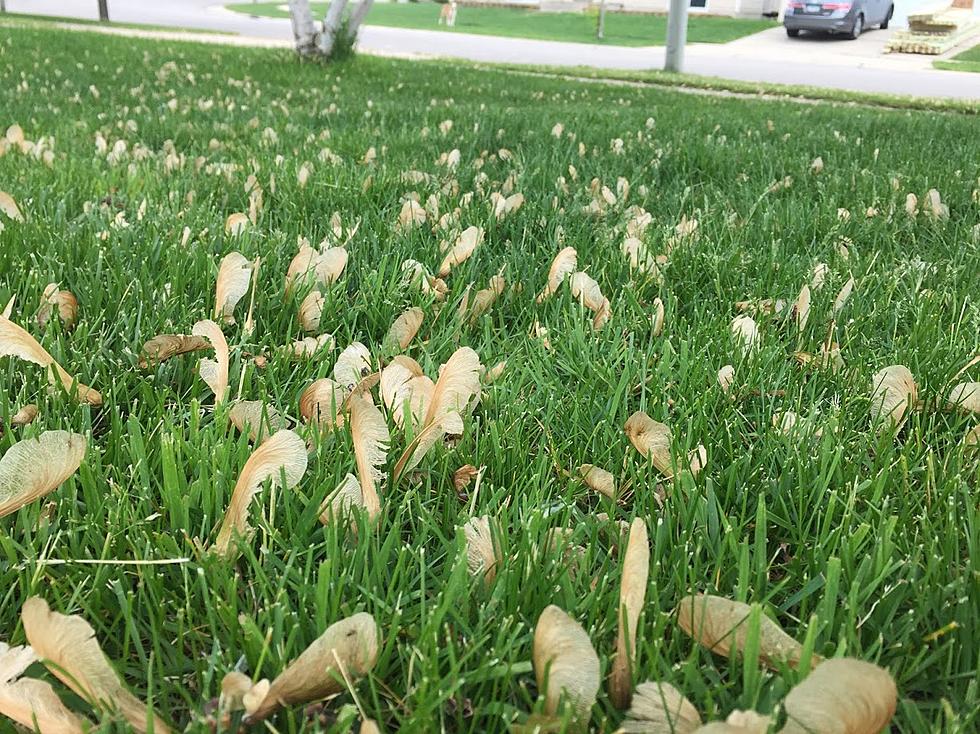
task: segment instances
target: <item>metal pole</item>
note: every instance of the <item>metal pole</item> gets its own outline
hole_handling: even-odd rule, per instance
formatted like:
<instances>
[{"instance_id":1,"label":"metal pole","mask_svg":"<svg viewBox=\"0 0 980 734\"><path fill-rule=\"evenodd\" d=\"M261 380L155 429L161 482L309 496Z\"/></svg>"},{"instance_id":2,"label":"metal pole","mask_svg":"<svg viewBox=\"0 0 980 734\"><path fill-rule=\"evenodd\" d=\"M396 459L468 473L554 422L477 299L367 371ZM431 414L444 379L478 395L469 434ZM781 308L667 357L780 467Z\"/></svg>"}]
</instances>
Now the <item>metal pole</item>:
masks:
<instances>
[{"instance_id":1,"label":"metal pole","mask_svg":"<svg viewBox=\"0 0 980 734\"><path fill-rule=\"evenodd\" d=\"M670 0L667 33L664 70L672 72L681 72L683 68L684 49L686 42L688 5L691 0Z\"/></svg>"},{"instance_id":2,"label":"metal pole","mask_svg":"<svg viewBox=\"0 0 980 734\"><path fill-rule=\"evenodd\" d=\"M106 23L109 19L107 3L107 0L98 0L99 20Z\"/></svg>"}]
</instances>

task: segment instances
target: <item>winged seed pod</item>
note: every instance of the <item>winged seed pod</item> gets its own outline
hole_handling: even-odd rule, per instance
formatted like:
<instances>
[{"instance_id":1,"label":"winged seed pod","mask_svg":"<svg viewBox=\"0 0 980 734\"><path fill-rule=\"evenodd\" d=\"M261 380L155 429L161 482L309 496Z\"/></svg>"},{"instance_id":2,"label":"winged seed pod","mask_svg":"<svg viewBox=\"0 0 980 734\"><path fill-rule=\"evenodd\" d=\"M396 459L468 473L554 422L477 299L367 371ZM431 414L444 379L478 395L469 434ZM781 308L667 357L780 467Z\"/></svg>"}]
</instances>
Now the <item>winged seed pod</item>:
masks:
<instances>
[{"instance_id":1,"label":"winged seed pod","mask_svg":"<svg viewBox=\"0 0 980 734\"><path fill-rule=\"evenodd\" d=\"M434 445L446 435L461 435L464 429L462 418L458 412L451 412L440 415L431 423L425 426L406 448L402 455L396 463L392 473L393 480L397 481L405 471L414 469Z\"/></svg>"},{"instance_id":2,"label":"winged seed pod","mask_svg":"<svg viewBox=\"0 0 980 734\"><path fill-rule=\"evenodd\" d=\"M547 285L537 297L536 302L541 303L555 294L565 279L577 270L577 251L572 247L566 247L559 252L550 265L547 278Z\"/></svg>"},{"instance_id":3,"label":"winged seed pod","mask_svg":"<svg viewBox=\"0 0 980 734\"><path fill-rule=\"evenodd\" d=\"M870 383L872 387L870 411L873 425L885 425L883 418L887 420L893 428L899 428L904 422L910 409L914 407L917 401L917 387L911 372L903 365L893 365L876 372Z\"/></svg>"},{"instance_id":4,"label":"winged seed pod","mask_svg":"<svg viewBox=\"0 0 980 734\"><path fill-rule=\"evenodd\" d=\"M422 370L416 361L403 355L398 355L381 371L380 392L383 403L398 427L403 427L407 409L410 420L414 428L420 424L428 408L434 386L431 380L422 374Z\"/></svg>"},{"instance_id":5,"label":"winged seed pod","mask_svg":"<svg viewBox=\"0 0 980 734\"><path fill-rule=\"evenodd\" d=\"M418 306L406 310L395 319L384 338L382 344L383 351L387 353L406 349L418 332L424 320L424 312Z\"/></svg>"},{"instance_id":6,"label":"winged seed pod","mask_svg":"<svg viewBox=\"0 0 980 734\"><path fill-rule=\"evenodd\" d=\"M810 311L811 295L809 285L804 285L799 294L794 306L794 311L798 327L802 331L806 326L808 322Z\"/></svg>"},{"instance_id":7,"label":"winged seed pod","mask_svg":"<svg viewBox=\"0 0 980 734\"><path fill-rule=\"evenodd\" d=\"M343 426L345 421L342 409L347 399L349 392L340 385L329 378L321 378L310 384L302 393L299 400L300 414L307 423L311 422L318 427L330 429Z\"/></svg>"},{"instance_id":8,"label":"winged seed pod","mask_svg":"<svg viewBox=\"0 0 980 734\"><path fill-rule=\"evenodd\" d=\"M215 322L208 320L204 320L196 323L192 329L192 335L196 337L202 337L208 340L215 351L215 360L204 358L200 360L198 369L200 376L213 392L215 396L215 407L227 400L228 388L230 355L228 345L223 333Z\"/></svg>"},{"instance_id":9,"label":"winged seed pod","mask_svg":"<svg viewBox=\"0 0 980 734\"><path fill-rule=\"evenodd\" d=\"M654 299L653 304L654 312L651 318L652 328L652 335L655 337L659 337L662 333L664 325L665 315L665 308L662 300L659 297Z\"/></svg>"},{"instance_id":10,"label":"winged seed pod","mask_svg":"<svg viewBox=\"0 0 980 734\"><path fill-rule=\"evenodd\" d=\"M53 384L61 384L67 393L77 395L77 399L97 407L102 404L102 397L96 390L83 384L66 372L42 346L26 331L5 317L0 316L0 356L10 356L48 368L48 379Z\"/></svg>"},{"instance_id":11,"label":"winged seed pod","mask_svg":"<svg viewBox=\"0 0 980 734\"><path fill-rule=\"evenodd\" d=\"M646 525L642 518L635 518L632 523L624 559L619 598L619 622L616 653L613 659L609 683L610 700L618 709L626 709L630 704L633 687L632 672L635 668L637 625L644 602L649 572L650 552Z\"/></svg>"},{"instance_id":12,"label":"winged seed pod","mask_svg":"<svg viewBox=\"0 0 980 734\"><path fill-rule=\"evenodd\" d=\"M16 299L16 295L12 295L3 310L0 314L4 319L10 319Z\"/></svg>"},{"instance_id":13,"label":"winged seed pod","mask_svg":"<svg viewBox=\"0 0 980 734\"><path fill-rule=\"evenodd\" d=\"M685 597L679 602L675 611L679 626L699 644L720 655L730 657L733 647L738 653L743 653L749 630L748 619L752 611L751 605L716 596L699 594ZM802 646L785 632L779 625L764 614L759 614L759 659L771 669L778 670L780 661L794 668L798 667L802 654ZM813 665L821 660L817 655L812 655Z\"/></svg>"},{"instance_id":14,"label":"winged seed pod","mask_svg":"<svg viewBox=\"0 0 980 734\"><path fill-rule=\"evenodd\" d=\"M574 710L577 729L583 730L587 727L600 685L600 667L598 657L587 634L580 624L555 605L549 605L541 614L536 624L533 645L533 665L539 690L545 692L545 712L552 717L559 712L559 704L563 695Z\"/></svg>"},{"instance_id":15,"label":"winged seed pod","mask_svg":"<svg viewBox=\"0 0 980 734\"><path fill-rule=\"evenodd\" d=\"M39 413L38 405L33 404L27 404L20 408L10 419L10 423L11 427L23 427L32 423L37 417Z\"/></svg>"},{"instance_id":16,"label":"winged seed pod","mask_svg":"<svg viewBox=\"0 0 980 734\"><path fill-rule=\"evenodd\" d=\"M767 734L772 723L771 717L758 714L754 711L733 710L724 722L719 721L707 723L695 730L695 734Z\"/></svg>"},{"instance_id":17,"label":"winged seed pod","mask_svg":"<svg viewBox=\"0 0 980 734\"><path fill-rule=\"evenodd\" d=\"M299 360L311 358L324 349L332 349L334 345L334 340L331 334L323 334L316 337L306 337L300 340L296 340L290 344L279 347L278 350L287 355L293 360Z\"/></svg>"},{"instance_id":18,"label":"winged seed pod","mask_svg":"<svg viewBox=\"0 0 980 734\"><path fill-rule=\"evenodd\" d=\"M286 490L296 486L306 472L308 458L305 442L291 430L281 430L272 436L254 451L246 462L234 488L229 506L221 526L214 548L215 552L227 558L233 554L232 543L234 536L247 537L249 531L248 516L249 506L252 499L266 481L275 486L280 486L284 478Z\"/></svg>"},{"instance_id":19,"label":"winged seed pod","mask_svg":"<svg viewBox=\"0 0 980 734\"><path fill-rule=\"evenodd\" d=\"M147 732L149 727L147 705L129 692L101 649L91 626L81 616L69 616L51 611L46 601L38 597L30 597L22 606L21 617L27 639L36 654L56 677L92 706L100 710L116 709L137 732ZM168 734L170 730L159 716L153 715L152 726L155 734Z\"/></svg>"},{"instance_id":20,"label":"winged seed pod","mask_svg":"<svg viewBox=\"0 0 980 734\"><path fill-rule=\"evenodd\" d=\"M731 323L730 329L734 337L741 347L743 354L748 354L759 346L760 336L756 322L752 317L743 314L735 317Z\"/></svg>"},{"instance_id":21,"label":"winged seed pod","mask_svg":"<svg viewBox=\"0 0 980 734\"><path fill-rule=\"evenodd\" d=\"M248 717L249 722L261 721L282 707L299 705L322 699L346 690L345 680L357 680L371 671L376 663L380 644L378 627L372 615L362 612L334 623L273 681L265 698Z\"/></svg>"},{"instance_id":22,"label":"winged seed pod","mask_svg":"<svg viewBox=\"0 0 980 734\"><path fill-rule=\"evenodd\" d=\"M47 431L34 438L26 439L14 444L0 459L0 517L10 514L55 490L78 470L87 448L87 440L83 435L62 431Z\"/></svg>"},{"instance_id":23,"label":"winged seed pod","mask_svg":"<svg viewBox=\"0 0 980 734\"><path fill-rule=\"evenodd\" d=\"M326 286L336 281L342 274L348 262L349 255L346 249L342 247L331 247L318 251L313 248L304 240L300 245L298 253L292 260L287 270L285 291L287 296L291 293L298 283L317 286Z\"/></svg>"},{"instance_id":24,"label":"winged seed pod","mask_svg":"<svg viewBox=\"0 0 980 734\"><path fill-rule=\"evenodd\" d=\"M791 690L783 703L788 719L780 734L838 733L847 734L876 734L886 729L896 710L897 692L895 682L887 671L873 664L849 658L838 658L823 661L800 683Z\"/></svg>"},{"instance_id":25,"label":"winged seed pod","mask_svg":"<svg viewBox=\"0 0 980 734\"><path fill-rule=\"evenodd\" d=\"M202 351L211 348L210 342L202 336L191 336L175 334L164 334L156 336L145 342L141 350L139 365L140 369L146 369L176 356L197 351Z\"/></svg>"},{"instance_id":26,"label":"winged seed pod","mask_svg":"<svg viewBox=\"0 0 980 734\"><path fill-rule=\"evenodd\" d=\"M450 413L461 413L480 392L480 373L481 365L479 355L470 347L461 347L455 351L448 361L440 367L439 377L435 384L432 397L425 418L424 425L430 425L438 418Z\"/></svg>"},{"instance_id":27,"label":"winged seed pod","mask_svg":"<svg viewBox=\"0 0 980 734\"><path fill-rule=\"evenodd\" d=\"M0 213L4 214L12 220L19 222L23 222L24 218L14 198L8 193L4 191L0 191Z\"/></svg>"},{"instance_id":28,"label":"winged seed pod","mask_svg":"<svg viewBox=\"0 0 980 734\"><path fill-rule=\"evenodd\" d=\"M359 342L353 342L340 353L333 369L333 376L335 381L346 389L351 390L367 375L371 372L371 354L367 347Z\"/></svg>"},{"instance_id":29,"label":"winged seed pod","mask_svg":"<svg viewBox=\"0 0 980 734\"><path fill-rule=\"evenodd\" d=\"M949 406L963 411L975 413L980 413L980 382L965 382L955 385L950 391L947 400Z\"/></svg>"},{"instance_id":30,"label":"winged seed pod","mask_svg":"<svg viewBox=\"0 0 980 734\"><path fill-rule=\"evenodd\" d=\"M348 473L337 488L325 499L320 509L319 521L325 525L338 519L342 518L354 508L365 508L364 499L360 483L354 475Z\"/></svg>"},{"instance_id":31,"label":"winged seed pod","mask_svg":"<svg viewBox=\"0 0 980 734\"><path fill-rule=\"evenodd\" d=\"M835 298L832 309L832 315L835 319L842 309L850 297L855 285L855 280L851 276L841 289Z\"/></svg>"},{"instance_id":32,"label":"winged seed pod","mask_svg":"<svg viewBox=\"0 0 980 734\"><path fill-rule=\"evenodd\" d=\"M380 467L384 465L387 459L390 437L386 421L379 409L375 406L369 393L362 392L352 396L350 400L350 427L353 440L357 471L365 507L372 521L380 513L380 502L377 488L383 477Z\"/></svg>"},{"instance_id":33,"label":"winged seed pod","mask_svg":"<svg viewBox=\"0 0 980 734\"><path fill-rule=\"evenodd\" d=\"M262 401L236 401L229 410L228 418L238 431L249 434L249 440L254 443L261 443L277 432L285 428L285 422L273 405L268 405Z\"/></svg>"},{"instance_id":34,"label":"winged seed pod","mask_svg":"<svg viewBox=\"0 0 980 734\"><path fill-rule=\"evenodd\" d=\"M243 234L251 223L247 215L241 212L237 212L229 215L226 219L224 227L226 234L234 237Z\"/></svg>"},{"instance_id":35,"label":"winged seed pod","mask_svg":"<svg viewBox=\"0 0 980 734\"><path fill-rule=\"evenodd\" d=\"M584 464L579 466L578 470L583 482L590 488L599 493L615 501L617 497L617 491L614 476L606 470L591 464Z\"/></svg>"},{"instance_id":36,"label":"winged seed pod","mask_svg":"<svg viewBox=\"0 0 980 734\"><path fill-rule=\"evenodd\" d=\"M484 583L488 586L494 581L498 567L503 561L500 551L494 539L490 518L485 515L470 520L462 527L466 544L467 565L470 575L477 577L482 577Z\"/></svg>"},{"instance_id":37,"label":"winged seed pod","mask_svg":"<svg viewBox=\"0 0 980 734\"><path fill-rule=\"evenodd\" d=\"M223 258L220 264L216 284L216 298L213 318L220 319L227 324L235 324L234 311L238 303L248 292L254 264L238 252L231 252Z\"/></svg>"},{"instance_id":38,"label":"winged seed pod","mask_svg":"<svg viewBox=\"0 0 980 734\"><path fill-rule=\"evenodd\" d=\"M593 328L598 330L608 321L610 314L610 302L601 292L598 283L585 273L581 272L575 272L569 278L569 283L572 294L581 304L588 308L594 313Z\"/></svg>"},{"instance_id":39,"label":"winged seed pod","mask_svg":"<svg viewBox=\"0 0 980 734\"><path fill-rule=\"evenodd\" d=\"M470 226L460 234L455 243L446 255L439 267L438 275L443 278L449 275L453 267L457 266L468 260L483 241L484 233L483 229L475 226Z\"/></svg>"},{"instance_id":40,"label":"winged seed pod","mask_svg":"<svg viewBox=\"0 0 980 734\"><path fill-rule=\"evenodd\" d=\"M72 329L77 321L78 307L78 302L75 296L68 290L59 290L57 283L50 283L45 288L42 295L42 300L36 315L36 319L40 329L44 330L52 316L56 313L67 331Z\"/></svg>"},{"instance_id":41,"label":"winged seed pod","mask_svg":"<svg viewBox=\"0 0 980 734\"><path fill-rule=\"evenodd\" d=\"M701 726L701 718L694 706L672 684L659 682L646 682L638 685L632 699L632 703L620 730L625 734L691 734Z\"/></svg>"},{"instance_id":42,"label":"winged seed pod","mask_svg":"<svg viewBox=\"0 0 980 734\"><path fill-rule=\"evenodd\" d=\"M77 716L65 707L49 683L31 678L20 678L25 669L38 659L30 646L9 647L6 643L0 642L0 714L28 729L43 734L83 734L90 729L91 723Z\"/></svg>"},{"instance_id":43,"label":"winged seed pod","mask_svg":"<svg viewBox=\"0 0 980 734\"><path fill-rule=\"evenodd\" d=\"M719 369L717 376L717 380L723 392L727 394L729 393L734 382L735 372L733 365L726 365Z\"/></svg>"},{"instance_id":44,"label":"winged seed pod","mask_svg":"<svg viewBox=\"0 0 980 734\"><path fill-rule=\"evenodd\" d=\"M624 427L625 432L632 444L640 454L652 462L657 469L667 477L671 477L673 472L670 449L672 436L669 427L664 424L654 420L642 411L638 411L630 416Z\"/></svg>"},{"instance_id":45,"label":"winged seed pod","mask_svg":"<svg viewBox=\"0 0 980 734\"><path fill-rule=\"evenodd\" d=\"M323 294L314 289L303 298L298 310L298 319L301 326L304 331L308 332L319 331L325 300Z\"/></svg>"},{"instance_id":46,"label":"winged seed pod","mask_svg":"<svg viewBox=\"0 0 980 734\"><path fill-rule=\"evenodd\" d=\"M381 734L381 731L375 721L368 719L362 721L359 731L359 734Z\"/></svg>"}]
</instances>

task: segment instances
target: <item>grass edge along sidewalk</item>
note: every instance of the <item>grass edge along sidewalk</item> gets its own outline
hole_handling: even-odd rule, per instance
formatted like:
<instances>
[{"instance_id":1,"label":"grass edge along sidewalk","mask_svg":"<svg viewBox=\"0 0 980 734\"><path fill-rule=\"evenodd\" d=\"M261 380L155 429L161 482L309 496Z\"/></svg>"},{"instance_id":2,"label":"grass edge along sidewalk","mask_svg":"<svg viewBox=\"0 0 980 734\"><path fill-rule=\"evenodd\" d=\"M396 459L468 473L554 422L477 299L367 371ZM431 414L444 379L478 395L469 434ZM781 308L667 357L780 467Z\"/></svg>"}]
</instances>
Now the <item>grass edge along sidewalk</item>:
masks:
<instances>
[{"instance_id":1,"label":"grass edge along sidewalk","mask_svg":"<svg viewBox=\"0 0 980 734\"><path fill-rule=\"evenodd\" d=\"M595 34L597 19L596 12L542 12L525 8L460 5L456 25L453 29L438 24L440 4L432 2L406 3L381 2L373 4L366 21L368 25L410 29L465 33L482 35L611 46L664 46L666 35L666 15L649 13L627 13L607 12L605 22L605 39L600 41ZM771 20L692 15L688 20L688 43L726 43L774 27ZM228 10L257 17L288 18L288 13L279 2L240 3L225 5ZM323 3L313 3L314 16L321 17L327 6Z\"/></svg>"}]
</instances>

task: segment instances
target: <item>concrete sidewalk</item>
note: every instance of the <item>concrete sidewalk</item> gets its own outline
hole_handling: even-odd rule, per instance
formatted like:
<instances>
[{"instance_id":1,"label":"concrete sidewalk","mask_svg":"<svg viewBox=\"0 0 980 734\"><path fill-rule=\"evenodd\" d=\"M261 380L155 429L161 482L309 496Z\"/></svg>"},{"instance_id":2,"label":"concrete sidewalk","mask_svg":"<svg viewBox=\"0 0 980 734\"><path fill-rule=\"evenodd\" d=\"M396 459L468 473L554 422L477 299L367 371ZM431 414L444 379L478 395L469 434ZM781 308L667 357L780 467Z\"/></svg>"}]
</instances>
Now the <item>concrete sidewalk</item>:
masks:
<instances>
[{"instance_id":1,"label":"concrete sidewalk","mask_svg":"<svg viewBox=\"0 0 980 734\"><path fill-rule=\"evenodd\" d=\"M882 54L889 31L870 31L856 41L830 38L787 38L782 28L777 27L725 44L691 44L687 47L685 72L737 80L805 85L853 91L972 100L980 100L980 74L934 70L931 65L933 56ZM475 61L638 70L663 68L664 47L621 47L370 26L363 27L358 46L362 52L409 57L448 57ZM289 44L292 27L287 19L255 18L228 10L211 0L133 0L110 2L110 16L117 21L229 32L252 38ZM97 13L94 0L6 0L10 12L44 13L92 19Z\"/></svg>"}]
</instances>

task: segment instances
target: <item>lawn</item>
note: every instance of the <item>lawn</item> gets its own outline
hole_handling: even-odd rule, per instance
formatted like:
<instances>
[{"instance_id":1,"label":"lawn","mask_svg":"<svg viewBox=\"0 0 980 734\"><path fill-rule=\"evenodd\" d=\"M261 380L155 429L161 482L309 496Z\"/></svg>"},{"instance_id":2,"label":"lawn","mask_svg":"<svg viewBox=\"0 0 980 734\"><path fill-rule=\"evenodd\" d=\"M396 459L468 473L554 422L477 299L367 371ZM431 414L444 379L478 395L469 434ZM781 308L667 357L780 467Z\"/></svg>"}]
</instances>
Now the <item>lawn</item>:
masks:
<instances>
[{"instance_id":1,"label":"lawn","mask_svg":"<svg viewBox=\"0 0 980 734\"><path fill-rule=\"evenodd\" d=\"M456 25L451 29L437 24L442 5L430 2L404 3L381 2L375 4L369 12L366 22L373 25L547 40L626 46L657 46L666 43L666 15L607 13L603 42L596 39L597 16L593 13L543 13L537 11L502 7L459 7ZM688 28L688 42L725 43L772 27L772 21L701 16L690 16ZM288 18L284 3L267 2L263 3L239 3L228 5L230 9L253 15ZM311 3L315 15L322 17L326 10L326 3Z\"/></svg>"},{"instance_id":2,"label":"lawn","mask_svg":"<svg viewBox=\"0 0 980 734\"><path fill-rule=\"evenodd\" d=\"M933 63L937 68L950 70L980 73L980 43L946 60L938 60Z\"/></svg>"},{"instance_id":3,"label":"lawn","mask_svg":"<svg viewBox=\"0 0 980 734\"><path fill-rule=\"evenodd\" d=\"M532 662L535 627L548 604L562 608L588 635L564 668L603 680L590 716L592 731L613 732L624 720L604 682L613 666L625 548L622 524L641 519L649 531L650 572L638 621L633 680L671 682L708 721L748 708L784 721L783 699L814 655L857 658L887 669L898 687L897 732L977 731L979 462L964 444L978 418L944 406L952 383L980 379L978 364L958 374L978 351L980 144L974 116L698 96L372 57L325 68L281 52L0 27L0 132L13 127L0 151L0 304L63 368L102 396L50 388L43 368L9 353L45 360L7 320L0 324L0 508L25 489L52 490L0 519L0 639L70 666L82 664L78 639L52 651L42 606L84 619L129 689L177 731L212 732L223 678L231 672L271 680L332 624L361 612L372 615L381 639L373 666L341 654L311 666L310 680L332 671L325 704L289 706L252 731L348 732L365 716L387 732L502 732L550 709ZM456 353L432 417L385 405L377 387L326 389L319 431L300 397L320 377L347 385L384 366L389 397L400 348L433 380ZM692 592L752 603L743 655L728 660L682 634L674 608ZM222 329L229 348L227 401L212 348L140 367L145 342L160 334L215 333L216 283L223 260L222 292L239 301ZM872 375L898 363L913 373L919 398L899 428L872 422ZM248 403L261 400L291 430L257 447L230 423ZM46 680L77 715L128 732L109 706L98 712L36 662L23 680ZM767 618L804 645L798 671L779 653L765 670L758 629ZM242 515L250 527L218 554L219 531L240 475L257 493ZM349 473L368 507L375 487L379 510L319 518L324 502ZM322 283L285 278L301 238L329 247ZM639 410L672 430L646 457L635 449L623 426ZM539 303L554 257L569 246L603 298L577 273ZM55 431L76 432L78 471L37 453L37 436L67 444ZM405 312L424 316L414 340L385 343L391 325ZM584 463L608 470L617 490L609 498L581 480ZM419 431L436 439L416 467L394 474ZM759 340L747 350L730 328L745 307L755 320ZM284 346L331 333L333 345L296 360ZM493 538L478 546L461 528L485 516ZM827 337L839 345L839 370L815 359ZM808 317L764 299L795 301L808 283ZM453 247L456 263L438 283L443 240ZM425 379L414 377L407 406L426 401ZM934 140L956 141L956 156L935 155ZM466 255L469 227L483 228L483 242ZM39 407L35 421L12 420L29 403ZM257 257L262 262L243 290L239 277ZM726 391L717 378L726 364L734 368ZM948 211L926 205L934 188Z\"/></svg>"}]
</instances>

